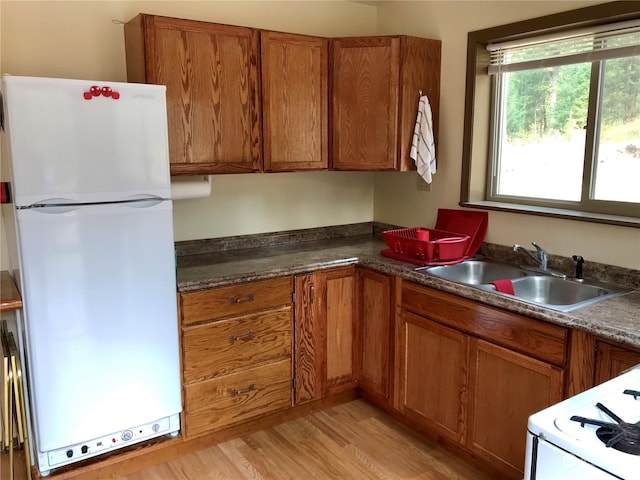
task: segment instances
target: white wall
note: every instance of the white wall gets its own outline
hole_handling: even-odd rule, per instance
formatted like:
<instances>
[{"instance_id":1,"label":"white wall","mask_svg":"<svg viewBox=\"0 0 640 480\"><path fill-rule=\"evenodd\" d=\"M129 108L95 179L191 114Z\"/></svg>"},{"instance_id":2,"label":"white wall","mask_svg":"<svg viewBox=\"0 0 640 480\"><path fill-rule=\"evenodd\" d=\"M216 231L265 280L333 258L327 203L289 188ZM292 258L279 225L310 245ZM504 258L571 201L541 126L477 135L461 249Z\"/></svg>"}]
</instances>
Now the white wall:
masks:
<instances>
[{"instance_id":1,"label":"white wall","mask_svg":"<svg viewBox=\"0 0 640 480\"><path fill-rule=\"evenodd\" d=\"M457 208L460 196L465 88L467 32L582 7L601 2L573 1L466 1L417 1L413 2L395 1L381 4L378 8L378 31L382 34L407 34L442 39L442 51L440 115L440 131L438 153L438 171L434 178L430 192L418 191L415 173L375 173L374 218L379 221L406 226L430 226L434 224L438 208ZM486 241L509 246L515 243L528 245L533 239L552 253L565 256L579 254L593 261L640 269L640 229L558 219L529 215L490 211Z\"/></svg>"}]
</instances>

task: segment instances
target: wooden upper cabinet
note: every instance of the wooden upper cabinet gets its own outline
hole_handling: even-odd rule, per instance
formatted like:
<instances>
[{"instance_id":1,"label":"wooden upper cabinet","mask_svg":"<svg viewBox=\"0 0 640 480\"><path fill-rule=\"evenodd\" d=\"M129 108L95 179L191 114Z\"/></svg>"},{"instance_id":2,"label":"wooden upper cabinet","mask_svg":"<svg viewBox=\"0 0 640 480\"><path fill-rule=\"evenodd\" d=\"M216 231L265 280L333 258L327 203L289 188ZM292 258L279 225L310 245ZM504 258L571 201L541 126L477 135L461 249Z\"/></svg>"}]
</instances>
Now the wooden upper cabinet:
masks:
<instances>
[{"instance_id":1,"label":"wooden upper cabinet","mask_svg":"<svg viewBox=\"0 0 640 480\"><path fill-rule=\"evenodd\" d=\"M124 26L128 81L166 85L171 175L186 175L314 170L416 170L409 156L420 92L428 95L431 103L435 138L437 143L439 115L441 41L405 36L358 37L330 39L144 14L139 14Z\"/></svg>"},{"instance_id":2,"label":"wooden upper cabinet","mask_svg":"<svg viewBox=\"0 0 640 480\"><path fill-rule=\"evenodd\" d=\"M125 24L125 39L128 81L167 85L167 107L171 174L243 173L261 170L261 123L258 70L259 34L255 29L141 14Z\"/></svg>"},{"instance_id":3,"label":"wooden upper cabinet","mask_svg":"<svg viewBox=\"0 0 640 480\"><path fill-rule=\"evenodd\" d=\"M409 155L416 119L420 93L427 95L431 104L435 139L437 139L439 116L441 41L405 36L337 38L332 40L332 152L332 168L339 170L393 170L402 171L415 170L415 166Z\"/></svg>"},{"instance_id":4,"label":"wooden upper cabinet","mask_svg":"<svg viewBox=\"0 0 640 480\"><path fill-rule=\"evenodd\" d=\"M328 165L328 39L293 34L261 31L261 39L264 171L285 171L326 169Z\"/></svg>"},{"instance_id":5,"label":"wooden upper cabinet","mask_svg":"<svg viewBox=\"0 0 640 480\"><path fill-rule=\"evenodd\" d=\"M397 145L396 119L398 111L399 38L383 37L381 38L349 38L333 40L333 73L332 94L333 134L332 167L336 169L356 169L360 170L383 169L393 169L395 165L395 153Z\"/></svg>"}]
</instances>

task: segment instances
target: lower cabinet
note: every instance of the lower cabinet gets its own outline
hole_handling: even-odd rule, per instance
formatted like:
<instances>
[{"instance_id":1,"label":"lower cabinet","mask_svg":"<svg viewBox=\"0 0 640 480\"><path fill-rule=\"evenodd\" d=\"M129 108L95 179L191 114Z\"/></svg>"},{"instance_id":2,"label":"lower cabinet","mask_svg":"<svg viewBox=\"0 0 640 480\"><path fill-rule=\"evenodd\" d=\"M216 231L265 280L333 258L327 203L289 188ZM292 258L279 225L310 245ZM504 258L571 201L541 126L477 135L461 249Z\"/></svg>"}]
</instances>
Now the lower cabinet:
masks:
<instances>
[{"instance_id":1,"label":"lower cabinet","mask_svg":"<svg viewBox=\"0 0 640 480\"><path fill-rule=\"evenodd\" d=\"M290 276L180 294L185 436L191 438L202 435L279 410L289 408L292 403L292 351L293 335L292 280Z\"/></svg>"},{"instance_id":2,"label":"lower cabinet","mask_svg":"<svg viewBox=\"0 0 640 480\"><path fill-rule=\"evenodd\" d=\"M473 338L471 342L471 353L470 386L468 412L468 431L466 444L470 450L489 461L502 472L515 479L521 479L523 475L528 417L532 414L562 400L563 380L563 370L557 367L485 341Z\"/></svg>"},{"instance_id":3,"label":"lower cabinet","mask_svg":"<svg viewBox=\"0 0 640 480\"><path fill-rule=\"evenodd\" d=\"M410 283L403 283L401 309L397 325L397 334L400 363L398 367L400 410L421 428L452 440L486 461L508 478L522 479L524 467L526 432L528 416L562 399L568 333L566 329L475 303L459 297Z\"/></svg>"},{"instance_id":4,"label":"lower cabinet","mask_svg":"<svg viewBox=\"0 0 640 480\"><path fill-rule=\"evenodd\" d=\"M484 461L507 478L522 479L528 416L563 399L569 352L569 331L565 328L497 309L362 267L348 266L310 273L180 294L185 436L190 439L276 411L316 400L359 386L376 403L388 405L417 428L453 442ZM586 335L581 356L572 355L572 363L591 354L591 380L594 370L593 343L598 344L595 365L596 384L613 377L623 370L640 363L640 353Z\"/></svg>"},{"instance_id":5,"label":"lower cabinet","mask_svg":"<svg viewBox=\"0 0 640 480\"><path fill-rule=\"evenodd\" d=\"M404 350L404 373L402 378L404 385L404 413L412 421L431 428L443 435L459 442L463 441L467 401L469 350L469 337L461 332L444 326L409 312L403 312L400 321L404 345L399 346Z\"/></svg>"},{"instance_id":6,"label":"lower cabinet","mask_svg":"<svg viewBox=\"0 0 640 480\"><path fill-rule=\"evenodd\" d=\"M299 404L314 400L355 387L357 383L360 361L357 276L355 265L300 275L295 278L296 316L295 339L295 390L294 395L295 403Z\"/></svg>"},{"instance_id":7,"label":"lower cabinet","mask_svg":"<svg viewBox=\"0 0 640 480\"><path fill-rule=\"evenodd\" d=\"M377 397L384 402L388 401L390 394L392 347L391 343L394 302L391 301L396 278L367 269L359 269L360 310L362 365L359 381L359 386L369 394Z\"/></svg>"},{"instance_id":8,"label":"lower cabinet","mask_svg":"<svg viewBox=\"0 0 640 480\"><path fill-rule=\"evenodd\" d=\"M602 383L618 375L627 369L640 364L640 351L621 347L610 344L603 341L596 341L595 383L595 385Z\"/></svg>"},{"instance_id":9,"label":"lower cabinet","mask_svg":"<svg viewBox=\"0 0 640 480\"><path fill-rule=\"evenodd\" d=\"M262 366L250 368L202 382L185 386L185 401L187 436L192 437L208 433L278 410L285 409L291 406L291 363L290 358Z\"/></svg>"},{"instance_id":10,"label":"lower cabinet","mask_svg":"<svg viewBox=\"0 0 640 480\"><path fill-rule=\"evenodd\" d=\"M321 387L323 396L356 387L359 371L360 356L358 310L358 299L356 266L316 272L316 303L315 314L320 333L321 351Z\"/></svg>"}]
</instances>

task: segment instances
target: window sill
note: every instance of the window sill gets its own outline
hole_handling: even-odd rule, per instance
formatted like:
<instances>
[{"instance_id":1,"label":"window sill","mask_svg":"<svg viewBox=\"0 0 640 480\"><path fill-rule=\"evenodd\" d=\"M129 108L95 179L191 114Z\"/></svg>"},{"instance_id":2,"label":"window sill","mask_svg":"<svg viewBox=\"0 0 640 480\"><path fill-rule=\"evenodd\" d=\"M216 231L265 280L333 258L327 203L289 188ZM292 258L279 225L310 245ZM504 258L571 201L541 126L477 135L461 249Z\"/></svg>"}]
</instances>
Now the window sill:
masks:
<instances>
[{"instance_id":1,"label":"window sill","mask_svg":"<svg viewBox=\"0 0 640 480\"><path fill-rule=\"evenodd\" d=\"M515 213L526 214L551 217L564 219L594 223L598 223L636 228L640 228L640 218L587 212L582 212L571 210L524 205L511 204L491 201L470 201L466 202L461 202L459 206Z\"/></svg>"}]
</instances>

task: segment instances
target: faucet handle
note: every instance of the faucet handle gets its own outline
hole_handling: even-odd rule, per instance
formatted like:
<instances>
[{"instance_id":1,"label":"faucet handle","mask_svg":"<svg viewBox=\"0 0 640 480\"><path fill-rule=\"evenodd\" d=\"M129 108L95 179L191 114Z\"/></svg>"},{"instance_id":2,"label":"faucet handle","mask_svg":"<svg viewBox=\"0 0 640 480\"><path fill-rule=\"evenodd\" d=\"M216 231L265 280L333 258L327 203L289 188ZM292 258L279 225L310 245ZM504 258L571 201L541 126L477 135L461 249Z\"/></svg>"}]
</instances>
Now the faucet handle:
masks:
<instances>
[{"instance_id":1,"label":"faucet handle","mask_svg":"<svg viewBox=\"0 0 640 480\"><path fill-rule=\"evenodd\" d=\"M539 255L540 254L546 254L546 253L543 248L534 241L531 242L531 243L536 249Z\"/></svg>"},{"instance_id":2,"label":"faucet handle","mask_svg":"<svg viewBox=\"0 0 640 480\"><path fill-rule=\"evenodd\" d=\"M530 242L536 249L541 268L544 270L548 269L547 268L547 252L539 245L534 241Z\"/></svg>"}]
</instances>

